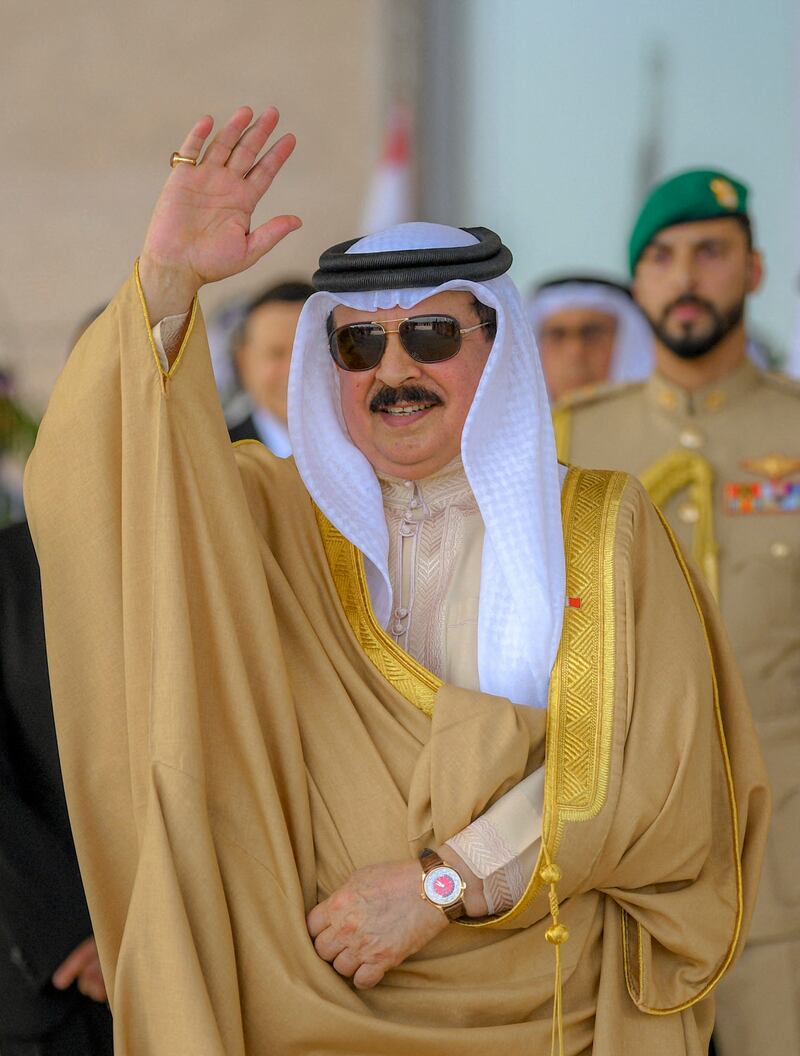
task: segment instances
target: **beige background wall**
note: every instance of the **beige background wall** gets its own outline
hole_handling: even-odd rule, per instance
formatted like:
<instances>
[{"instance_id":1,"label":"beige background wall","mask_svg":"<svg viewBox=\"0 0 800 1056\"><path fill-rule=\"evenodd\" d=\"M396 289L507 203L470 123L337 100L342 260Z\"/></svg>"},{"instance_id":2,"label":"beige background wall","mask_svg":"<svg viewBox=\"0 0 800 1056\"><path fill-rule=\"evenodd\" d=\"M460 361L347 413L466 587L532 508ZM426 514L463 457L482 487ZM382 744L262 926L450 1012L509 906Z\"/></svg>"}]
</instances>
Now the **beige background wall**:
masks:
<instances>
[{"instance_id":1,"label":"beige background wall","mask_svg":"<svg viewBox=\"0 0 800 1056\"><path fill-rule=\"evenodd\" d=\"M0 17L0 75L2 166L0 212L0 365L14 365L20 393L37 410L43 407L79 317L112 294L127 273L141 244L151 209L166 176L169 156L195 118L208 111L221 121L239 104L279 106L283 129L297 133L298 149L256 217L296 211L305 225L250 273L205 291L202 302L208 311L229 296L255 289L288 272L311 273L321 248L359 233L361 202L379 151L387 82L383 56L389 0L180 0L170 3L148 0L3 1Z\"/></svg>"}]
</instances>

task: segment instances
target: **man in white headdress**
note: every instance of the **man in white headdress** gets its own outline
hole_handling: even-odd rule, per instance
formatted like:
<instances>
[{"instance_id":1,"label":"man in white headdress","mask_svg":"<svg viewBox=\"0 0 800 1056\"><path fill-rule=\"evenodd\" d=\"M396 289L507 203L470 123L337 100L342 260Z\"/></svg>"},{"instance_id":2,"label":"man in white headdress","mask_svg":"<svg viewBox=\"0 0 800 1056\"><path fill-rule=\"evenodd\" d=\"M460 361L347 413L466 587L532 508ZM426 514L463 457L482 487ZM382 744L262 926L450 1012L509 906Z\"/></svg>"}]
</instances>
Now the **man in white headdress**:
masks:
<instances>
[{"instance_id":1,"label":"man in white headdress","mask_svg":"<svg viewBox=\"0 0 800 1056\"><path fill-rule=\"evenodd\" d=\"M653 370L653 338L646 320L625 286L601 277L571 275L552 279L540 284L526 302L528 317L535 335L549 396L554 403L573 390L607 382L617 383L644 380Z\"/></svg>"},{"instance_id":2,"label":"man in white headdress","mask_svg":"<svg viewBox=\"0 0 800 1056\"><path fill-rule=\"evenodd\" d=\"M73 353L49 407L27 477L27 495L41 564L54 697L68 800L114 1018L117 1052L133 1054L298 1052L519 1054L543 1051L553 1031L561 1053L702 1054L714 1014L708 994L731 962L749 916L763 840L766 798L755 739L714 610L638 485L622 474L563 469L556 460L545 391L520 296L506 273L512 256L493 232L410 223L326 251L298 327L288 394L293 459L278 460L257 442L228 445L195 293L203 284L247 268L299 223L286 215L250 230L251 213L294 146L285 136L258 160L278 114L240 109L207 146L212 119L199 120L185 140L155 211L137 270Z\"/></svg>"}]
</instances>

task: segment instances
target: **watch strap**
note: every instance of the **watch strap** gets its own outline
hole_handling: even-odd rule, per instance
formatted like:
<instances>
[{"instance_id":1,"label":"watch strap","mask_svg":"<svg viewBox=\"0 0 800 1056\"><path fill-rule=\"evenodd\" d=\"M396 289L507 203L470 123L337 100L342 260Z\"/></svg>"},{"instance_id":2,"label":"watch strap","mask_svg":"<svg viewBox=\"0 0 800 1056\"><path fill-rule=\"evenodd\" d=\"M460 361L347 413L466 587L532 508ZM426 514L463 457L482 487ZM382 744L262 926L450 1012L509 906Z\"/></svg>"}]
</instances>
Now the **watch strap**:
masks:
<instances>
[{"instance_id":1,"label":"watch strap","mask_svg":"<svg viewBox=\"0 0 800 1056\"><path fill-rule=\"evenodd\" d=\"M431 869L445 864L443 860L437 852L430 848L424 848L419 855L419 859L424 873L427 874Z\"/></svg>"}]
</instances>

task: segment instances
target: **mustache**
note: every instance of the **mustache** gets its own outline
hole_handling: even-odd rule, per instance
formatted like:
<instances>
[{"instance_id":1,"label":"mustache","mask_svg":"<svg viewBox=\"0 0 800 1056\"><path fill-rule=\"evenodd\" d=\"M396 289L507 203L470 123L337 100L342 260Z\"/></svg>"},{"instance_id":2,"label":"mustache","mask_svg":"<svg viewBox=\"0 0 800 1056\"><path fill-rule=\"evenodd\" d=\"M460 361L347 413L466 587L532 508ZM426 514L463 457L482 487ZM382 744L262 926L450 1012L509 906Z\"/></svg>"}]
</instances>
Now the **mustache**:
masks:
<instances>
[{"instance_id":1,"label":"mustache","mask_svg":"<svg viewBox=\"0 0 800 1056\"><path fill-rule=\"evenodd\" d=\"M438 406L442 401L438 395L420 386L403 386L396 388L385 386L375 394L370 402L369 410L374 413L394 406L399 403L415 403L422 402Z\"/></svg>"},{"instance_id":2,"label":"mustache","mask_svg":"<svg viewBox=\"0 0 800 1056\"><path fill-rule=\"evenodd\" d=\"M712 303L694 295L688 294L683 294L665 308L662 313L662 321L664 321L674 309L683 306L692 306L700 308L708 312L715 318L718 316L717 310Z\"/></svg>"}]
</instances>

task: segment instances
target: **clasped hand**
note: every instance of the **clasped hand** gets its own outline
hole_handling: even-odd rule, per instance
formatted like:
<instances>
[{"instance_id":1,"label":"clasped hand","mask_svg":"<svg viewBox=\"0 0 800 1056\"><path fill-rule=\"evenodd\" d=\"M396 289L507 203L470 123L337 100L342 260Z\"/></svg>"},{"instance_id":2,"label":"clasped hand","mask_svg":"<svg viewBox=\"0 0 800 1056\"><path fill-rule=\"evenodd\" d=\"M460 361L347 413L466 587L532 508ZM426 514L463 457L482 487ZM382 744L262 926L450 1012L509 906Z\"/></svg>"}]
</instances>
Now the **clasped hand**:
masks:
<instances>
[{"instance_id":1,"label":"clasped hand","mask_svg":"<svg viewBox=\"0 0 800 1056\"><path fill-rule=\"evenodd\" d=\"M445 914L420 897L421 868L418 862L374 864L357 870L344 885L312 909L307 918L307 925L317 953L341 975L351 977L356 988L368 989L378 984L388 970L399 965L412 954L421 949L449 924Z\"/></svg>"}]
</instances>

